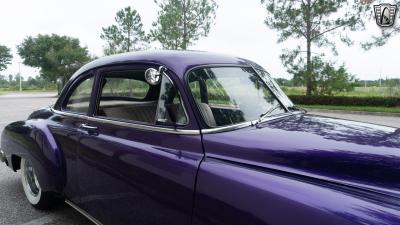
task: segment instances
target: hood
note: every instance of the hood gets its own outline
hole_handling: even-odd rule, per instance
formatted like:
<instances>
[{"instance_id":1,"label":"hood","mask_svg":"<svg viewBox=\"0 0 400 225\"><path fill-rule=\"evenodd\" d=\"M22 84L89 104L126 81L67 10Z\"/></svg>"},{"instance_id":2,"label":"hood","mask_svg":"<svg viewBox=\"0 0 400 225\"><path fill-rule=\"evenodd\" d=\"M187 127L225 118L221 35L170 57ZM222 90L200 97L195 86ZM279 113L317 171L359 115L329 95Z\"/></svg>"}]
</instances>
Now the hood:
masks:
<instances>
[{"instance_id":1,"label":"hood","mask_svg":"<svg viewBox=\"0 0 400 225\"><path fill-rule=\"evenodd\" d=\"M299 114L263 123L258 126L249 127L233 131L214 134L208 134L204 135L206 154L210 157L215 157L246 164L310 178L322 180L386 192L400 194L400 129L358 122L304 114Z\"/></svg>"}]
</instances>

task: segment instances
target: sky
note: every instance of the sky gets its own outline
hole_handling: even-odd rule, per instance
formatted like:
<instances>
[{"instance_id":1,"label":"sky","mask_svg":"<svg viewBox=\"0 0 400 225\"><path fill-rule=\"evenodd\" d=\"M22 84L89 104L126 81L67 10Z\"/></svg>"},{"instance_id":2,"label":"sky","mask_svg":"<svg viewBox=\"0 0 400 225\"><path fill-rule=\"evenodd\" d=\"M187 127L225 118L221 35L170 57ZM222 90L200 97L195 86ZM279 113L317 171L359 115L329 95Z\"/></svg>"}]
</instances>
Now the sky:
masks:
<instances>
[{"instance_id":1,"label":"sky","mask_svg":"<svg viewBox=\"0 0 400 225\"><path fill-rule=\"evenodd\" d=\"M5 45L12 49L14 57L12 64L7 70L0 72L2 75L17 74L20 66L21 75L25 77L38 75L39 69L28 67L23 65L17 53L16 46L22 42L26 37L52 33L79 38L82 46L86 46L92 55L103 56L104 41L100 38L101 28L113 24L116 12L126 6L130 6L138 11L141 16L145 29L150 30L152 22L156 20L158 8L153 0L63 0L13 0L0 2L0 45ZM215 23L212 27L208 36L201 39L188 49L209 51L247 58L260 64L275 78L281 77L289 79L293 76L288 74L279 57L284 48L293 48L299 43L304 46L304 41L298 40L292 40L282 43L277 43L278 32L270 29L264 24L266 13L265 7L261 5L259 0L216 0L218 7ZM344 63L349 72L359 79L400 78L400 35L396 35L385 46L365 51L357 44L350 47L337 43L339 56L327 56L328 61L336 61L339 65ZM373 19L367 21L367 30L350 34L356 42L368 40L374 34L379 34L379 28ZM318 48L312 51L319 53ZM153 47L160 47L156 43Z\"/></svg>"}]
</instances>

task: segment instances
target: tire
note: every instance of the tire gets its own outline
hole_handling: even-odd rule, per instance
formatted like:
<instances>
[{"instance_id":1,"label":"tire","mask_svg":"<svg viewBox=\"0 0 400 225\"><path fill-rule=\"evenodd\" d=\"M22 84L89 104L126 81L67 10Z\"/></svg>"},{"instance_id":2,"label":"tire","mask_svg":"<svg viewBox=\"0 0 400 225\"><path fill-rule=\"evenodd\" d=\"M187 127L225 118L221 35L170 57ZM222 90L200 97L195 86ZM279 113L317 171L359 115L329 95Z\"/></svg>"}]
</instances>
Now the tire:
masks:
<instances>
[{"instance_id":1,"label":"tire","mask_svg":"<svg viewBox=\"0 0 400 225\"><path fill-rule=\"evenodd\" d=\"M24 192L27 199L29 203L33 206L38 209L42 209L43 210L52 208L59 203L61 199L57 197L54 193L42 191L34 169L32 164L27 159L21 158L21 179Z\"/></svg>"}]
</instances>

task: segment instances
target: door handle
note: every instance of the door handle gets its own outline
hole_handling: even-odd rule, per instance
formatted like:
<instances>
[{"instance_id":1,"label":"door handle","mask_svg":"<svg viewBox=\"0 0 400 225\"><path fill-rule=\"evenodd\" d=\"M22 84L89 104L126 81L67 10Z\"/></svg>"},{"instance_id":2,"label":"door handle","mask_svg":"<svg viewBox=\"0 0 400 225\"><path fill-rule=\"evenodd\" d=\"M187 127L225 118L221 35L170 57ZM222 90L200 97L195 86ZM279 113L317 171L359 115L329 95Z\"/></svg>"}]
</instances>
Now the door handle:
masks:
<instances>
[{"instance_id":1,"label":"door handle","mask_svg":"<svg viewBox=\"0 0 400 225\"><path fill-rule=\"evenodd\" d=\"M80 128L88 132L89 134L94 135L98 135L98 127L92 126L86 124L82 124L81 123Z\"/></svg>"}]
</instances>

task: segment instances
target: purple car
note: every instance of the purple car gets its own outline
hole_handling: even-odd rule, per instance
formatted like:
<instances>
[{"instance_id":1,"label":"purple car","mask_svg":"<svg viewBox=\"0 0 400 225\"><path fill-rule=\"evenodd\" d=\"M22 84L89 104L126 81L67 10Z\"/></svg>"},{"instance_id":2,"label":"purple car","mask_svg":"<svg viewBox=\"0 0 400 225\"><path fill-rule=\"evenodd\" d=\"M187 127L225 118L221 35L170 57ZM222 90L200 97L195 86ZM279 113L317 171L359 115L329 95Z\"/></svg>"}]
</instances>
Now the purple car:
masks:
<instances>
[{"instance_id":1,"label":"purple car","mask_svg":"<svg viewBox=\"0 0 400 225\"><path fill-rule=\"evenodd\" d=\"M295 225L400 224L400 129L350 121L310 115L294 105L262 67L248 60L203 52L185 51L147 51L105 57L89 63L75 73L65 87L55 105L33 112L27 120L10 123L2 133L0 159L15 171L21 170L23 189L30 204L42 210L51 207L63 200L96 223L113 225L126 224L199 225L203 224L250 225Z\"/></svg>"}]
</instances>

